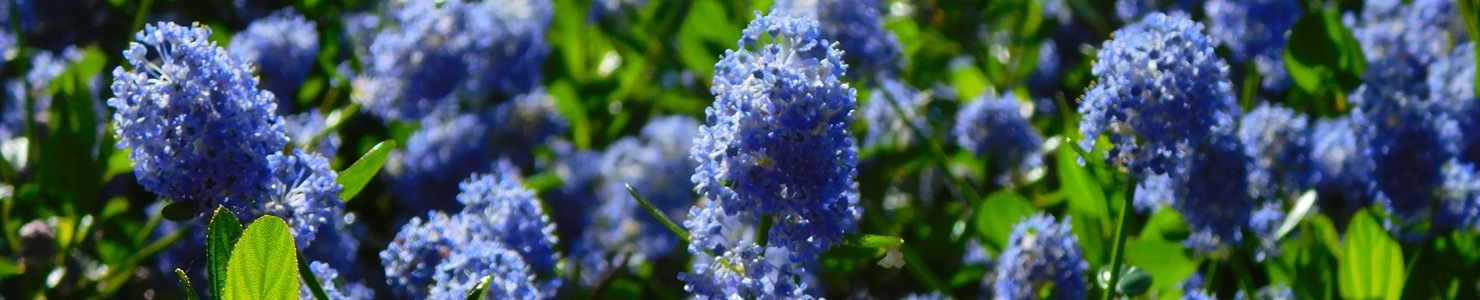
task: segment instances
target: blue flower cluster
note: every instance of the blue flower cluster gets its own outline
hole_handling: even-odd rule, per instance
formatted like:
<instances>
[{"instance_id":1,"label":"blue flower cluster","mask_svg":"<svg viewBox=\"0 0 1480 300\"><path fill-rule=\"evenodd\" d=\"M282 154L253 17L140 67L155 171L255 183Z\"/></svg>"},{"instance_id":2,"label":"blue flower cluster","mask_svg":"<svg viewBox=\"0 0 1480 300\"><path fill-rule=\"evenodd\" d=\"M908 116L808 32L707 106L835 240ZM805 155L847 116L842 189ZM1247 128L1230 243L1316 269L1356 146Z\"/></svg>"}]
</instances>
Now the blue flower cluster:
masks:
<instances>
[{"instance_id":1,"label":"blue flower cluster","mask_svg":"<svg viewBox=\"0 0 1480 300\"><path fill-rule=\"evenodd\" d=\"M1108 133L1112 147L1106 161L1115 165L1128 167L1133 174L1162 173L1174 168L1189 155L1188 150L1217 132L1232 130L1233 121L1239 114L1227 75L1227 65L1215 54L1209 37L1202 33L1202 25L1189 20L1186 15L1154 13L1137 22L1117 30L1098 52L1098 60L1091 71L1099 80L1084 96L1079 111L1084 116L1079 125L1085 137L1080 146L1086 149L1093 149L1101 133Z\"/></svg>"},{"instance_id":2,"label":"blue flower cluster","mask_svg":"<svg viewBox=\"0 0 1480 300\"><path fill-rule=\"evenodd\" d=\"M666 255L681 241L633 200L625 187L629 185L670 219L683 220L688 210L698 198L688 180L698 164L687 156L699 124L694 120L684 116L656 117L644 126L638 138L628 137L612 143L599 159L603 182L597 193L601 203L592 216L590 225L575 243L574 254L579 259L582 284L591 285L606 271L615 267L638 266ZM630 247L626 266L612 266L606 255L619 254Z\"/></svg>"},{"instance_id":3,"label":"blue flower cluster","mask_svg":"<svg viewBox=\"0 0 1480 300\"><path fill-rule=\"evenodd\" d=\"M952 132L958 145L979 157L986 158L988 167L987 173L999 185L1010 185L1025 172L1042 167L1042 151L1043 139L1026 119L1015 95L1011 91L999 96L987 92L968 104L957 113L955 126Z\"/></svg>"},{"instance_id":4,"label":"blue flower cluster","mask_svg":"<svg viewBox=\"0 0 1480 300\"><path fill-rule=\"evenodd\" d=\"M898 72L903 62L902 47L893 33L884 29L882 11L886 10L885 1L876 0L777 0L775 11L784 11L796 17L809 17L817 20L821 23L822 37L830 41L838 42L837 47L841 50L853 76L873 77L877 75L891 75Z\"/></svg>"},{"instance_id":5,"label":"blue flower cluster","mask_svg":"<svg viewBox=\"0 0 1480 300\"><path fill-rule=\"evenodd\" d=\"M333 268L329 264L317 261L314 261L309 264L309 269L319 282L325 293L332 300L374 299L374 290L360 283L347 283L342 281L341 272ZM304 284L300 286L299 294L301 299L314 299L314 295L307 285Z\"/></svg>"},{"instance_id":6,"label":"blue flower cluster","mask_svg":"<svg viewBox=\"0 0 1480 300\"><path fill-rule=\"evenodd\" d=\"M694 256L693 268L688 272L679 274L679 278L685 282L685 290L702 299L722 299L736 297L748 299L812 299L807 292L807 285L800 279L806 272L805 264L792 260L793 255L783 248L775 246L761 246L757 245L755 229L714 202L706 201L692 207L684 224L692 239L687 248Z\"/></svg>"},{"instance_id":7,"label":"blue flower cluster","mask_svg":"<svg viewBox=\"0 0 1480 300\"><path fill-rule=\"evenodd\" d=\"M1237 136L1244 145L1245 155L1251 159L1250 176L1249 180L1255 198L1272 198L1285 199L1290 198L1312 187L1320 177L1316 169L1315 162L1311 159L1312 151L1311 133L1306 116L1291 109L1266 103L1262 103L1241 118Z\"/></svg>"},{"instance_id":8,"label":"blue flower cluster","mask_svg":"<svg viewBox=\"0 0 1480 300\"><path fill-rule=\"evenodd\" d=\"M108 100L108 104L117 110L113 117L119 147L132 149L129 156L140 184L150 191L176 201L196 201L202 209L212 209L220 203L241 212L270 192L272 177L268 156L279 151L288 141L279 117L275 114L276 101L272 93L258 89L250 64L232 56L209 40L210 29L203 27L187 27L170 23L148 24L124 53L131 70L120 67L114 70L112 88L115 97Z\"/></svg>"},{"instance_id":9,"label":"blue flower cluster","mask_svg":"<svg viewBox=\"0 0 1480 300\"><path fill-rule=\"evenodd\" d=\"M1039 299L1040 291L1047 283L1052 283L1055 299L1084 299L1088 293L1087 273L1088 265L1079 249L1078 239L1071 231L1071 226L1068 218L1057 222L1054 217L1040 213L1033 216L1024 218L1014 226L1006 247L997 260L996 270L997 278L993 287L997 299Z\"/></svg>"},{"instance_id":10,"label":"blue flower cluster","mask_svg":"<svg viewBox=\"0 0 1480 300\"><path fill-rule=\"evenodd\" d=\"M1115 4L1115 10L1116 14L1122 21L1131 22L1137 21L1141 18L1155 13L1160 11L1185 13L1195 8L1202 6L1204 0L1117 0Z\"/></svg>"},{"instance_id":11,"label":"blue flower cluster","mask_svg":"<svg viewBox=\"0 0 1480 300\"><path fill-rule=\"evenodd\" d=\"M318 235L318 231L325 226L332 226L343 215L343 202L338 198L343 186L336 182L337 173L329 167L327 159L316 153L299 150L294 151L291 155L275 154L266 157L274 178L271 196L257 203L243 219L252 220L261 215L271 215L283 218L288 224L295 238L295 243L300 250L310 245Z\"/></svg>"},{"instance_id":12,"label":"blue flower cluster","mask_svg":"<svg viewBox=\"0 0 1480 300\"><path fill-rule=\"evenodd\" d=\"M369 42L364 72L355 87L368 86L373 89L357 91L354 99L387 122L393 120L410 121L420 119L439 107L457 104L478 105L490 97L518 95L534 90L539 84L541 65L550 52L544 36L555 9L549 0L484 1L480 2L453 0L449 1L414 1L393 3L381 31Z\"/></svg>"},{"instance_id":13,"label":"blue flower cluster","mask_svg":"<svg viewBox=\"0 0 1480 300\"><path fill-rule=\"evenodd\" d=\"M1358 116L1343 116L1335 119L1317 120L1311 132L1312 144L1311 149L1312 159L1320 177L1316 187L1319 194L1328 197L1339 199L1351 212L1372 202L1371 189L1368 183L1372 177L1370 163L1360 146L1356 132L1357 126L1365 120ZM1353 119L1360 120L1353 123Z\"/></svg>"},{"instance_id":14,"label":"blue flower cluster","mask_svg":"<svg viewBox=\"0 0 1480 300\"><path fill-rule=\"evenodd\" d=\"M306 79L309 71L315 63L319 49L319 35L314 23L306 19L300 14L289 8L255 21L244 30L232 37L228 52L242 59L255 63L262 88L274 93L278 99L278 114L285 114L291 111L300 87Z\"/></svg>"},{"instance_id":15,"label":"blue flower cluster","mask_svg":"<svg viewBox=\"0 0 1480 300\"><path fill-rule=\"evenodd\" d=\"M455 200L458 182L477 172L489 172L495 159L492 153L492 129L483 117L474 113L457 113L442 109L421 120L421 128L408 138L405 151L395 154L400 158L390 158L391 162L400 166L388 166L392 173L397 173L395 187L392 191L401 206L413 215L419 215L431 210L452 212L460 207Z\"/></svg>"},{"instance_id":16,"label":"blue flower cluster","mask_svg":"<svg viewBox=\"0 0 1480 300\"><path fill-rule=\"evenodd\" d=\"M1281 0L1258 0L1250 1L1208 0L1203 7L1209 19L1208 34L1220 43L1232 49L1232 60L1237 63L1252 60L1254 69L1245 72L1257 72L1263 76L1262 85L1266 90L1277 91L1283 90L1290 82L1284 66L1283 54L1288 33L1303 13L1297 1Z\"/></svg>"},{"instance_id":17,"label":"blue flower cluster","mask_svg":"<svg viewBox=\"0 0 1480 300\"><path fill-rule=\"evenodd\" d=\"M807 18L794 18L783 13L763 16L758 15L744 31L738 44L740 50L728 50L717 64L712 91L717 99L706 111L707 120L694 140L691 156L699 163L692 178L698 192L728 212L754 224L769 216L775 223L770 228L768 245L784 247L799 261L809 260L842 240L843 234L855 230L861 210L858 204L857 153L850 126L854 118L855 90L840 79L847 73L841 54L829 40L823 39L817 22Z\"/></svg>"},{"instance_id":18,"label":"blue flower cluster","mask_svg":"<svg viewBox=\"0 0 1480 300\"><path fill-rule=\"evenodd\" d=\"M474 280L493 274L495 290L501 295L512 295L516 298L551 297L560 281L537 280L553 273L560 256L553 250L557 242L553 227L531 190L523 186L516 170L506 162L500 162L494 175L474 175L460 185L462 190L456 199L466 206L461 212L450 216L442 212L429 212L426 219L414 218L404 226L387 248L380 255L393 293L399 297L445 299L449 297L461 298Z\"/></svg>"}]
</instances>

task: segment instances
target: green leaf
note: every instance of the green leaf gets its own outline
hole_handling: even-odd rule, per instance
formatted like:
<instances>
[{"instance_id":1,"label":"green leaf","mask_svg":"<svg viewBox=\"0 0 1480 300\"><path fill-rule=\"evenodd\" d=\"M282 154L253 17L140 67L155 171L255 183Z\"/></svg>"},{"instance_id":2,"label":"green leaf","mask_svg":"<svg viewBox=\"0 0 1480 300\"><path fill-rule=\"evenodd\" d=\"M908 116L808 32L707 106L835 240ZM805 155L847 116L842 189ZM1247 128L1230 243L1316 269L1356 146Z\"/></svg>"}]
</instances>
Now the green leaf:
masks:
<instances>
[{"instance_id":1,"label":"green leaf","mask_svg":"<svg viewBox=\"0 0 1480 300\"><path fill-rule=\"evenodd\" d=\"M863 234L861 235L850 235L845 237L844 244L857 247L879 249L897 248L904 243L903 239L894 236L890 236L869 234Z\"/></svg>"},{"instance_id":2,"label":"green leaf","mask_svg":"<svg viewBox=\"0 0 1480 300\"><path fill-rule=\"evenodd\" d=\"M344 187L339 196L344 201L348 201L354 198L374 177L382 167L389 153L395 148L396 142L393 140L387 140L375 145L357 161L348 168L340 173L336 181Z\"/></svg>"},{"instance_id":3,"label":"green leaf","mask_svg":"<svg viewBox=\"0 0 1480 300\"><path fill-rule=\"evenodd\" d=\"M20 267L17 263L8 258L4 257L0 257L0 279L16 275L22 274Z\"/></svg>"},{"instance_id":4,"label":"green leaf","mask_svg":"<svg viewBox=\"0 0 1480 300\"><path fill-rule=\"evenodd\" d=\"M213 295L226 295L225 290L229 261L232 256L232 250L236 242L242 235L242 225L233 213L223 207L218 207L215 211L208 226L206 246L207 246L207 254L208 274L211 281L211 290Z\"/></svg>"},{"instance_id":5,"label":"green leaf","mask_svg":"<svg viewBox=\"0 0 1480 300\"><path fill-rule=\"evenodd\" d=\"M1059 147L1059 151L1056 155L1059 179L1063 186L1063 190L1068 193L1070 211L1093 217L1099 220L1107 219L1109 215L1103 190L1096 179L1090 176L1083 166L1079 164L1079 155L1074 149L1078 145L1072 141L1066 140ZM1089 161L1094 158L1084 158Z\"/></svg>"},{"instance_id":6,"label":"green leaf","mask_svg":"<svg viewBox=\"0 0 1480 300\"><path fill-rule=\"evenodd\" d=\"M247 228L231 253L225 290L225 299L297 299L300 286L297 270L296 247L291 233L286 223L280 218L273 216L265 216L260 218Z\"/></svg>"},{"instance_id":7,"label":"green leaf","mask_svg":"<svg viewBox=\"0 0 1480 300\"><path fill-rule=\"evenodd\" d=\"M184 288L185 292L185 299L196 300L200 300L200 295L195 295L195 286L190 284L190 277L185 275L185 270L181 270L180 268L175 268L175 277L178 277L180 280L180 287Z\"/></svg>"},{"instance_id":8,"label":"green leaf","mask_svg":"<svg viewBox=\"0 0 1480 300\"><path fill-rule=\"evenodd\" d=\"M1297 85L1307 91L1316 91L1329 87L1339 87L1342 94L1356 88L1361 82L1360 77L1366 66L1366 61L1359 44L1352 33L1341 22L1337 11L1331 10L1311 11L1302 16L1292 28L1289 37L1290 42L1285 52L1287 70Z\"/></svg>"},{"instance_id":9,"label":"green leaf","mask_svg":"<svg viewBox=\"0 0 1480 300\"><path fill-rule=\"evenodd\" d=\"M1345 233L1345 238L1339 264L1339 284L1341 296L1348 299L1399 299L1404 285L1404 258L1400 245L1390 237L1375 215L1364 209L1354 216Z\"/></svg>"},{"instance_id":10,"label":"green leaf","mask_svg":"<svg viewBox=\"0 0 1480 300\"><path fill-rule=\"evenodd\" d=\"M477 284L471 289L467 293L465 299L470 300L480 300L484 298L487 293L487 288L491 281L491 275L489 276L485 276L479 280Z\"/></svg>"},{"instance_id":11,"label":"green leaf","mask_svg":"<svg viewBox=\"0 0 1480 300\"><path fill-rule=\"evenodd\" d=\"M191 201L180 201L167 204L161 211L162 215L168 220L175 221L186 221L196 217L200 211L199 202Z\"/></svg>"},{"instance_id":12,"label":"green leaf","mask_svg":"<svg viewBox=\"0 0 1480 300\"><path fill-rule=\"evenodd\" d=\"M981 202L975 213L973 224L985 243L996 252L1000 252L1006 245L1011 234L1013 225L1019 222L1025 217L1031 216L1035 210L1027 198L1015 192L1008 190L1003 190L988 196L986 200Z\"/></svg>"},{"instance_id":13,"label":"green leaf","mask_svg":"<svg viewBox=\"0 0 1480 300\"><path fill-rule=\"evenodd\" d=\"M1188 255L1184 246L1179 242L1153 238L1138 238L1127 242L1125 255L1127 263L1138 267L1148 273L1148 276L1161 279L1151 283L1148 287L1159 291L1168 292L1179 290L1177 284L1196 273L1199 262ZM1125 277L1121 279L1126 281L1130 277Z\"/></svg>"}]
</instances>

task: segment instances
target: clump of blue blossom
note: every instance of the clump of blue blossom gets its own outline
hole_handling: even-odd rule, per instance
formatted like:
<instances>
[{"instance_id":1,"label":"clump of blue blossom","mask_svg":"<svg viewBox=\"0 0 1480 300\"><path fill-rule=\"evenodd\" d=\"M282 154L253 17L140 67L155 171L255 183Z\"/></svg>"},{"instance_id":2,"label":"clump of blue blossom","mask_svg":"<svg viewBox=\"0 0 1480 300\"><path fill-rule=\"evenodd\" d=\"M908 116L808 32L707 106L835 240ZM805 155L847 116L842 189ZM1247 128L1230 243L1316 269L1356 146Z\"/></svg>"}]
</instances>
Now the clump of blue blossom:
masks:
<instances>
[{"instance_id":1,"label":"clump of blue blossom","mask_svg":"<svg viewBox=\"0 0 1480 300\"><path fill-rule=\"evenodd\" d=\"M700 298L715 299L737 297L752 299L812 299L807 293L807 285L800 279L806 272L805 264L793 260L787 250L776 246L758 246L756 239L756 228L746 224L714 203L706 201L692 207L684 224L692 239L687 250L694 255L694 264L690 272L680 273L678 277L685 282L685 290Z\"/></svg>"},{"instance_id":2,"label":"clump of blue blossom","mask_svg":"<svg viewBox=\"0 0 1480 300\"><path fill-rule=\"evenodd\" d=\"M309 71L316 60L319 49L319 35L314 23L292 9L288 8L271 14L264 18L254 21L244 30L232 37L228 52L244 60L254 63L263 88L275 94L278 99L278 114L285 114L291 111L300 87L306 79Z\"/></svg>"},{"instance_id":3,"label":"clump of blue blossom","mask_svg":"<svg viewBox=\"0 0 1480 300\"><path fill-rule=\"evenodd\" d=\"M1227 74L1227 65L1215 55L1211 41L1202 31L1202 25L1192 21L1182 14L1153 13L1140 21L1117 30L1098 52L1098 60L1091 71L1099 80L1085 95L1078 111L1084 116L1079 125L1085 138L1079 147L1093 149L1100 134L1107 134L1112 147L1106 160L1114 165L1127 167L1135 174L1153 173L1160 174L1172 169L1189 155L1190 149L1218 131L1229 131L1239 113Z\"/></svg>"},{"instance_id":4,"label":"clump of blue blossom","mask_svg":"<svg viewBox=\"0 0 1480 300\"><path fill-rule=\"evenodd\" d=\"M779 0L773 11L781 10L793 16L814 18L820 22L823 38L836 42L854 76L891 75L898 72L903 62L902 47L894 34L883 27L883 16L882 12L886 10L885 1L876 0Z\"/></svg>"},{"instance_id":5,"label":"clump of blue blossom","mask_svg":"<svg viewBox=\"0 0 1480 300\"><path fill-rule=\"evenodd\" d=\"M712 91L717 98L706 111L707 120L695 138L691 155L699 164L692 178L698 192L728 213L739 216L748 223L757 223L767 215L775 222L769 232L768 245L785 248L797 260L809 260L842 240L843 234L854 230L862 209L858 206L857 152L850 128L856 103L855 90L840 79L847 73L840 52L831 41L823 38L817 22L807 18L795 18L782 13L762 17L760 12L744 31L737 50L728 50L717 64Z\"/></svg>"},{"instance_id":6,"label":"clump of blue blossom","mask_svg":"<svg viewBox=\"0 0 1480 300\"><path fill-rule=\"evenodd\" d=\"M1289 84L1289 78L1284 66L1283 56L1286 40L1290 30L1303 13L1298 1L1282 0L1256 0L1250 1L1208 0L1203 7L1209 19L1208 32L1211 37L1232 50L1233 62L1253 61L1253 68L1245 72L1257 72L1263 76L1262 85L1266 90L1279 91Z\"/></svg>"},{"instance_id":7,"label":"clump of blue blossom","mask_svg":"<svg viewBox=\"0 0 1480 300\"><path fill-rule=\"evenodd\" d=\"M381 30L368 45L368 57L364 57L365 69L355 86L369 85L370 90L357 91L353 98L385 121L398 120L418 120L439 107L458 104L480 104L490 97L518 95L534 90L539 84L542 65L550 50L543 37L554 12L553 4L546 0L490 1L475 2L459 0L444 1L407 1L393 4Z\"/></svg>"},{"instance_id":8,"label":"clump of blue blossom","mask_svg":"<svg viewBox=\"0 0 1480 300\"><path fill-rule=\"evenodd\" d=\"M665 255L679 243L678 238L655 218L649 215L627 191L628 184L667 217L673 220L683 220L688 210L698 198L688 180L697 164L687 156L699 124L695 120L682 116L656 117L643 128L638 138L628 137L612 143L598 161L604 183L596 193L602 202L593 214L591 223L573 248L580 260L582 284L595 284L600 274L611 268L637 266ZM611 262L605 256L620 253L627 247L630 252L626 266L610 266Z\"/></svg>"},{"instance_id":9,"label":"clump of blue blossom","mask_svg":"<svg viewBox=\"0 0 1480 300\"><path fill-rule=\"evenodd\" d=\"M1467 163L1480 163L1480 106L1475 103L1477 99L1473 85L1475 73L1475 58L1473 41L1467 43L1456 46L1450 54L1440 58L1429 67L1427 82L1430 99L1450 104L1452 115L1456 120L1463 137L1460 142L1459 157Z\"/></svg>"},{"instance_id":10,"label":"clump of blue blossom","mask_svg":"<svg viewBox=\"0 0 1480 300\"><path fill-rule=\"evenodd\" d=\"M406 149L392 160L398 163L394 193L399 204L414 216L432 210L455 212L461 207L455 200L458 182L475 173L490 171L495 159L492 153L492 131L484 117L474 113L455 113L445 109L428 116L421 121L421 128L408 137Z\"/></svg>"},{"instance_id":11,"label":"clump of blue blossom","mask_svg":"<svg viewBox=\"0 0 1480 300\"><path fill-rule=\"evenodd\" d=\"M1316 184L1317 191L1324 198L1341 199L1344 206L1351 211L1371 203L1373 193L1369 184L1372 175L1370 160L1366 158L1357 136L1356 130L1365 123L1365 119L1358 114L1331 119L1317 120L1311 132L1312 144L1311 150L1313 162L1319 174L1319 180Z\"/></svg>"},{"instance_id":12,"label":"clump of blue blossom","mask_svg":"<svg viewBox=\"0 0 1480 300\"><path fill-rule=\"evenodd\" d=\"M869 129L863 143L863 148L886 147L906 147L925 137L916 137L914 133L916 129L927 135L931 135L931 127L927 124L923 110L930 99L928 94L920 92L907 83L895 78L886 78L879 82L878 86L871 94L863 109L864 119ZM905 112L902 116L899 111Z\"/></svg>"},{"instance_id":13,"label":"clump of blue blossom","mask_svg":"<svg viewBox=\"0 0 1480 300\"><path fill-rule=\"evenodd\" d=\"M512 295L552 295L560 281L537 281L529 276L553 275L559 256L553 249L557 243L553 227L533 192L524 186L516 170L506 162L499 162L495 174L477 174L463 182L457 200L465 206L463 210L450 216L440 211L428 212L426 219L414 218L404 226L387 248L380 254L392 292L399 297L416 298L462 296L456 291L464 291L471 287L468 283L487 275L494 275L494 283L502 285L493 290ZM510 255L518 256L517 260L509 259Z\"/></svg>"},{"instance_id":14,"label":"clump of blue blossom","mask_svg":"<svg viewBox=\"0 0 1480 300\"><path fill-rule=\"evenodd\" d=\"M293 234L296 245L300 250L309 246L318 235L317 231L323 226L337 222L343 212L343 202L338 198L343 186L336 182L337 173L329 167L327 159L318 153L308 152L299 149L290 154L274 154L267 157L268 164L275 179L271 186L271 196L258 203L244 219L252 220L263 214L281 217L287 222Z\"/></svg>"},{"instance_id":15,"label":"clump of blue blossom","mask_svg":"<svg viewBox=\"0 0 1480 300\"><path fill-rule=\"evenodd\" d=\"M1306 116L1289 108L1263 103L1243 116L1236 134L1244 145L1245 155L1249 157L1253 165L1250 169L1250 183L1256 198L1271 199L1283 199L1290 198L1312 187L1319 178L1314 162L1310 157L1312 144Z\"/></svg>"},{"instance_id":16,"label":"clump of blue blossom","mask_svg":"<svg viewBox=\"0 0 1480 300\"><path fill-rule=\"evenodd\" d=\"M1117 17L1126 22L1132 22L1137 21L1141 18L1163 11L1168 12L1187 13L1194 9L1202 6L1204 0L1117 0L1115 3L1115 12Z\"/></svg>"},{"instance_id":17,"label":"clump of blue blossom","mask_svg":"<svg viewBox=\"0 0 1480 300\"><path fill-rule=\"evenodd\" d=\"M1025 217L1014 226L1006 247L997 259L996 271L997 279L993 286L996 299L1038 299L1042 287L1051 282L1054 289L1054 299L1081 299L1086 297L1088 289L1086 275L1088 264L1084 259L1078 244L1078 239L1071 231L1072 226L1067 218L1057 222L1054 217L1040 213L1030 217Z\"/></svg>"},{"instance_id":18,"label":"clump of blue blossom","mask_svg":"<svg viewBox=\"0 0 1480 300\"><path fill-rule=\"evenodd\" d=\"M985 93L958 111L954 128L952 134L955 138L955 143L978 157L985 158L989 167L986 172L997 184L1009 185L1021 175L1042 167L1042 150L1043 140L1040 135L1024 117L1019 101L1011 91L998 96L991 93Z\"/></svg>"},{"instance_id":19,"label":"clump of blue blossom","mask_svg":"<svg viewBox=\"0 0 1480 300\"><path fill-rule=\"evenodd\" d=\"M119 147L132 149L129 156L140 184L150 191L176 201L196 201L202 209L212 209L221 203L240 212L271 191L272 176L268 156L279 151L288 141L279 117L275 114L276 100L271 92L259 90L251 65L228 54L209 39L211 29L201 26L187 27L169 23L148 24L123 54L131 69L119 67L114 70L113 97L107 103L118 111L113 116Z\"/></svg>"}]
</instances>

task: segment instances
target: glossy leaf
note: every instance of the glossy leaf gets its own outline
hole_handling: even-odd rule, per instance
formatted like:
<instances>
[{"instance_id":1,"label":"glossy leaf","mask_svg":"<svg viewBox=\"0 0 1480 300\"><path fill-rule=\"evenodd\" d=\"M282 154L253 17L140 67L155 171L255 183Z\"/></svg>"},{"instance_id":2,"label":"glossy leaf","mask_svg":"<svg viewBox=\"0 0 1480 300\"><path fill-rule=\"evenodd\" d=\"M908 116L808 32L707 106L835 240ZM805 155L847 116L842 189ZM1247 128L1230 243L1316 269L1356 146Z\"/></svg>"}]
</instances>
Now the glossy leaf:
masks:
<instances>
[{"instance_id":1,"label":"glossy leaf","mask_svg":"<svg viewBox=\"0 0 1480 300\"><path fill-rule=\"evenodd\" d=\"M374 177L383 166L389 154L396 146L396 142L392 140L388 140L377 144L373 147L357 161L347 169L341 172L337 179L338 183L342 185L343 189L340 194L340 198L344 201L348 201L354 198Z\"/></svg>"},{"instance_id":2,"label":"glossy leaf","mask_svg":"<svg viewBox=\"0 0 1480 300\"><path fill-rule=\"evenodd\" d=\"M286 223L280 218L273 216L265 216L255 221L246 229L231 253L224 296L227 299L297 299L300 286L297 270L296 247L291 233Z\"/></svg>"},{"instance_id":3,"label":"glossy leaf","mask_svg":"<svg viewBox=\"0 0 1480 300\"><path fill-rule=\"evenodd\" d=\"M1389 235L1375 215L1363 209L1356 214L1346 230L1339 267L1339 284L1341 296L1348 299L1400 299L1405 279L1404 259L1401 247Z\"/></svg>"},{"instance_id":4,"label":"glossy leaf","mask_svg":"<svg viewBox=\"0 0 1480 300\"><path fill-rule=\"evenodd\" d=\"M242 225L233 213L223 207L218 207L211 218L206 236L208 275L211 280L212 295L225 295L225 289L229 262L232 256L232 250L236 242L242 235Z\"/></svg>"}]
</instances>

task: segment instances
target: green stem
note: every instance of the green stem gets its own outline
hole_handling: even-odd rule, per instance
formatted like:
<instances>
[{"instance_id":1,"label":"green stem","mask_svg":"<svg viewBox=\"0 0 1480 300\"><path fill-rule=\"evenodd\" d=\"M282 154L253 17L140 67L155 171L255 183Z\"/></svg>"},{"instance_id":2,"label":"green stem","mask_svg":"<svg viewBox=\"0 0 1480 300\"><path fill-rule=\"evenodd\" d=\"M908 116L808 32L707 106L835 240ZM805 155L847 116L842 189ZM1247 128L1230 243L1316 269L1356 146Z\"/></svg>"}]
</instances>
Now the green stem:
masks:
<instances>
[{"instance_id":1,"label":"green stem","mask_svg":"<svg viewBox=\"0 0 1480 300\"><path fill-rule=\"evenodd\" d=\"M142 0L141 4L135 12L135 18L132 25L132 32L136 32L141 31L146 21L146 16L148 16L152 6L153 0Z\"/></svg>"},{"instance_id":2,"label":"green stem","mask_svg":"<svg viewBox=\"0 0 1480 300\"><path fill-rule=\"evenodd\" d=\"M944 176L956 186L968 199L967 203L976 203L982 199L980 195L968 184L962 179L953 174L946 161L949 157L941 146L933 139L929 139L922 129L918 128L911 122L905 122L907 126L913 134L927 146L936 157L933 161L942 172ZM902 118L907 115L896 99L889 98L887 99L878 99L888 101L891 107L897 115Z\"/></svg>"},{"instance_id":3,"label":"green stem","mask_svg":"<svg viewBox=\"0 0 1480 300\"><path fill-rule=\"evenodd\" d=\"M1251 274L1246 265L1242 257L1235 256L1230 258L1230 263L1233 267L1233 269L1238 277L1238 284L1246 295L1256 295L1256 291Z\"/></svg>"},{"instance_id":4,"label":"green stem","mask_svg":"<svg viewBox=\"0 0 1480 300\"><path fill-rule=\"evenodd\" d=\"M691 239L686 230L679 226L650 202L644 198L632 187L624 182L624 186L632 197L652 216L676 235L685 243L690 243Z\"/></svg>"},{"instance_id":5,"label":"green stem","mask_svg":"<svg viewBox=\"0 0 1480 300\"><path fill-rule=\"evenodd\" d=\"M1250 110L1256 105L1258 92L1262 79L1262 75L1257 72L1256 65L1253 60L1249 60L1246 64L1245 71L1245 76L1243 81L1242 90L1239 100L1240 106L1246 111Z\"/></svg>"},{"instance_id":6,"label":"green stem","mask_svg":"<svg viewBox=\"0 0 1480 300\"><path fill-rule=\"evenodd\" d=\"M1123 205L1120 211L1119 220L1116 227L1115 239L1110 262L1110 278L1108 282L1107 289L1103 299L1108 300L1113 299L1118 290L1117 287L1121 272L1120 266L1122 263L1124 254L1126 239L1128 235L1126 226L1129 222L1130 212L1133 208L1133 202L1135 186L1135 180L1128 177L1126 181L1126 191Z\"/></svg>"},{"instance_id":7,"label":"green stem","mask_svg":"<svg viewBox=\"0 0 1480 300\"><path fill-rule=\"evenodd\" d=\"M301 251L296 251L298 266L298 271L303 283L305 284L317 300L330 300L321 283L309 267L309 263L305 258Z\"/></svg>"},{"instance_id":8,"label":"green stem","mask_svg":"<svg viewBox=\"0 0 1480 300\"><path fill-rule=\"evenodd\" d=\"M900 246L899 251L905 256L906 262L905 267L925 284L933 290L948 294L950 291L947 285L933 273L925 263L924 259L907 244Z\"/></svg>"},{"instance_id":9,"label":"green stem","mask_svg":"<svg viewBox=\"0 0 1480 300\"><path fill-rule=\"evenodd\" d=\"M176 268L174 271L178 278L178 280L182 286L188 300L201 300L195 291L187 275L182 269Z\"/></svg>"}]
</instances>

